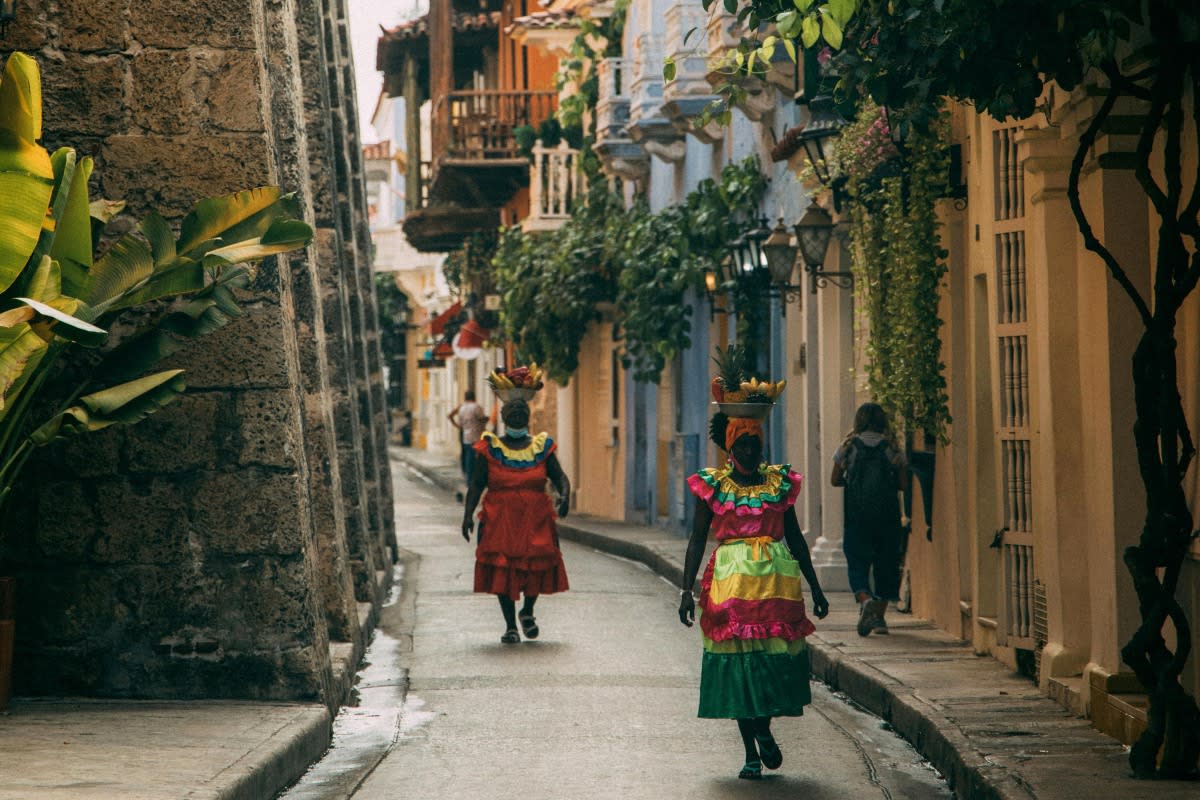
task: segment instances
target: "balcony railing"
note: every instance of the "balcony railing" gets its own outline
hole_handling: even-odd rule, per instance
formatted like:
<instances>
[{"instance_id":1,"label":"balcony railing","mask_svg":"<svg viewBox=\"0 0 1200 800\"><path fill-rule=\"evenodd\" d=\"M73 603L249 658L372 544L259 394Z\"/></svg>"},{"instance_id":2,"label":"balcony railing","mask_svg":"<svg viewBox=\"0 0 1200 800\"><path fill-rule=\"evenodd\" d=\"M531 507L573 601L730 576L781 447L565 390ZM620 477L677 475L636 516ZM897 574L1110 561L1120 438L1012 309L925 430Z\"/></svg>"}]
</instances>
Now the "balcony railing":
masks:
<instances>
[{"instance_id":1,"label":"balcony railing","mask_svg":"<svg viewBox=\"0 0 1200 800\"><path fill-rule=\"evenodd\" d=\"M521 226L526 231L539 231L556 230L571 217L571 213L580 200L579 161L579 151L571 148L564 140L555 148L545 148L539 139L532 150L533 165L530 177L530 214Z\"/></svg>"},{"instance_id":2,"label":"balcony railing","mask_svg":"<svg viewBox=\"0 0 1200 800\"><path fill-rule=\"evenodd\" d=\"M553 115L557 107L557 93L552 91L492 90L455 91L445 98L449 105L450 135L445 154L447 158L480 160L521 158L513 133L515 128L526 125L536 127Z\"/></svg>"}]
</instances>

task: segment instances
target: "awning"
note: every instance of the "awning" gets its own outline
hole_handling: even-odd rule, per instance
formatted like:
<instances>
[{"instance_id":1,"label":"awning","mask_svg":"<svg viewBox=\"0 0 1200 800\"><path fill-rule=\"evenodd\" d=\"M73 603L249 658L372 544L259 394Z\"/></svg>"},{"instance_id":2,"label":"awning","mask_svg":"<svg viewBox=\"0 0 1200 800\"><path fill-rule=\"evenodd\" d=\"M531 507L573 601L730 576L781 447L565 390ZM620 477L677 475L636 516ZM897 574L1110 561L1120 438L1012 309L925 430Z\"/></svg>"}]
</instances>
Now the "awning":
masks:
<instances>
[{"instance_id":1,"label":"awning","mask_svg":"<svg viewBox=\"0 0 1200 800\"><path fill-rule=\"evenodd\" d=\"M444 332L447 324L458 316L462 311L462 303L460 301L455 303L445 311L437 315L431 320L430 325L431 332L433 336L441 336Z\"/></svg>"}]
</instances>

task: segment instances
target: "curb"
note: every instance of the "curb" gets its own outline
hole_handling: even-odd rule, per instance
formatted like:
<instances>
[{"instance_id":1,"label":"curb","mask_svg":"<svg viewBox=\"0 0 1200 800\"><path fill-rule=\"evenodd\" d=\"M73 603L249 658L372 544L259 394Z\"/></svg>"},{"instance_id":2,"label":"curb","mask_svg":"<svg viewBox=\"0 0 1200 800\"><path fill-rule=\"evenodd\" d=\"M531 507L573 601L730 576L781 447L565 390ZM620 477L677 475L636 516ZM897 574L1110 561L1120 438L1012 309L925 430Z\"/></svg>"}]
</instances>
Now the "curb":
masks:
<instances>
[{"instance_id":1,"label":"curb","mask_svg":"<svg viewBox=\"0 0 1200 800\"><path fill-rule=\"evenodd\" d=\"M291 735L286 742L279 742L280 733L269 738L270 752L252 751L214 777L224 784L210 792L196 792L185 795L190 800L258 800L274 797L283 789L295 782L329 747L331 740L331 717L325 708L305 708L298 713L298 721L303 727Z\"/></svg>"},{"instance_id":2,"label":"curb","mask_svg":"<svg viewBox=\"0 0 1200 800\"><path fill-rule=\"evenodd\" d=\"M972 746L954 723L922 699L914 690L879 672L865 662L846 655L817 634L809 639L813 675L887 722L895 732L904 738L943 775L956 796L981 800L1028 800L1035 795L1024 782L1007 768L996 764ZM641 563L677 585L682 580L682 566L651 547L610 537L576 527L567 521L559 521L558 526L562 538ZM434 471L393 452L393 456L440 488L455 492Z\"/></svg>"}]
</instances>

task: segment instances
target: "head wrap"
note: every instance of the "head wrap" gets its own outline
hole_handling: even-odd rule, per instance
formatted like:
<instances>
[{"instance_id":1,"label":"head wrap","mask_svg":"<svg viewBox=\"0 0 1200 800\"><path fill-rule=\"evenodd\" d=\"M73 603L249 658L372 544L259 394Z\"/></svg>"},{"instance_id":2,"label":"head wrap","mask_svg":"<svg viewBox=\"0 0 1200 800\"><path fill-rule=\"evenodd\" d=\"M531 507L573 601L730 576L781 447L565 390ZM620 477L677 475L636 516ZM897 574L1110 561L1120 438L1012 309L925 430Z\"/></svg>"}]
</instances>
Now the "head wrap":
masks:
<instances>
[{"instance_id":1,"label":"head wrap","mask_svg":"<svg viewBox=\"0 0 1200 800\"><path fill-rule=\"evenodd\" d=\"M730 417L725 432L725 451L730 452L734 444L740 436L748 434L763 439L763 425L762 420L742 417Z\"/></svg>"}]
</instances>

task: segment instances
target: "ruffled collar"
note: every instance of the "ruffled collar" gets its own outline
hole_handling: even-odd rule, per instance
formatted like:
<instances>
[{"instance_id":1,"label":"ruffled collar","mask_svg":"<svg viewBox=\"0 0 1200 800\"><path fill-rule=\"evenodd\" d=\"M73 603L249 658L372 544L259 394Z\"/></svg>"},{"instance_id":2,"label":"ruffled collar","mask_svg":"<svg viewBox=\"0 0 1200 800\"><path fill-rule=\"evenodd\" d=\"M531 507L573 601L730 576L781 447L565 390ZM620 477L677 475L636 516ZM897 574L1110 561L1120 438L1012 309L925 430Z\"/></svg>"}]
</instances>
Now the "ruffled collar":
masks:
<instances>
[{"instance_id":1,"label":"ruffled collar","mask_svg":"<svg viewBox=\"0 0 1200 800\"><path fill-rule=\"evenodd\" d=\"M486 442L489 451L496 460L508 466L527 467L535 465L544 460L550 453L553 445L553 441L546 432L539 433L532 437L530 442L526 447L519 449L511 448L498 436L490 432L484 432L480 438Z\"/></svg>"},{"instance_id":2,"label":"ruffled collar","mask_svg":"<svg viewBox=\"0 0 1200 800\"><path fill-rule=\"evenodd\" d=\"M786 503L794 491L793 475L790 470L790 464L774 465L763 465L759 471L763 479L760 484L745 486L733 479L733 465L728 463L720 468L707 468L699 471L696 477L711 489L711 500L716 508L743 510L757 509Z\"/></svg>"}]
</instances>

